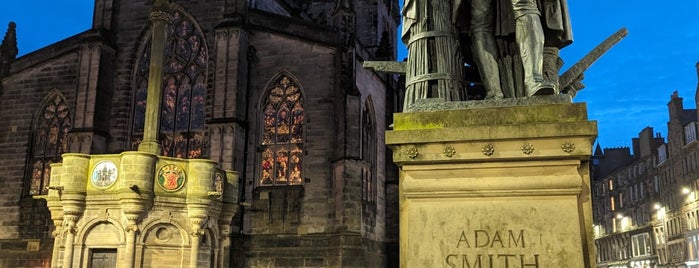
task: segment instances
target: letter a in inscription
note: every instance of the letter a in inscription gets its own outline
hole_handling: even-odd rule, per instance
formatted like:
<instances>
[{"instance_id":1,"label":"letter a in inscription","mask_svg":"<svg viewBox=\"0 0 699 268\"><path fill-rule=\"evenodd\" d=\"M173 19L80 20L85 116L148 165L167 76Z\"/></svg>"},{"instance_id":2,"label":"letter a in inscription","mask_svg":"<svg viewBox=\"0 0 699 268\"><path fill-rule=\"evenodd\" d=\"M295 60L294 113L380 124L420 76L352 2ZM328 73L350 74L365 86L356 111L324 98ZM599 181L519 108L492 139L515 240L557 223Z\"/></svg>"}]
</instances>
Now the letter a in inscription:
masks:
<instances>
[{"instance_id":1,"label":"letter a in inscription","mask_svg":"<svg viewBox=\"0 0 699 268\"><path fill-rule=\"evenodd\" d=\"M460 236L459 241L458 240L456 248L459 248L461 243L464 242L465 242L466 247L470 248L471 247L470 244L467 239L466 235L464 231L463 230Z\"/></svg>"},{"instance_id":2,"label":"letter a in inscription","mask_svg":"<svg viewBox=\"0 0 699 268\"><path fill-rule=\"evenodd\" d=\"M501 238L499 234L499 231L495 231L495 235L494 233L492 240L490 244L490 246L492 249L497 241L502 249L503 247L504 249L504 245Z\"/></svg>"}]
</instances>

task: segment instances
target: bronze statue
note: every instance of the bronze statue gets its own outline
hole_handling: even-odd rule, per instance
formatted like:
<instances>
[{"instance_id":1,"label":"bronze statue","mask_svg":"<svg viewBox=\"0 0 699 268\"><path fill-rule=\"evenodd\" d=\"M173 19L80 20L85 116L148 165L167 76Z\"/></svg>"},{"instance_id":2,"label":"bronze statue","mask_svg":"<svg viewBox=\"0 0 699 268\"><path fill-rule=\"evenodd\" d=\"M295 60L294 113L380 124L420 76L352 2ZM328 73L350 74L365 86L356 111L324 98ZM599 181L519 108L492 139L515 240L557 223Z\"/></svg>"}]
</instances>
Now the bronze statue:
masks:
<instances>
[{"instance_id":1,"label":"bronze statue","mask_svg":"<svg viewBox=\"0 0 699 268\"><path fill-rule=\"evenodd\" d=\"M486 90L486 99L497 98L503 98L503 92L501 88L499 70L497 59L497 48L494 37L495 19L493 0L470 0L470 22L469 27L470 31L471 47L474 63L478 68L481 80Z\"/></svg>"},{"instance_id":2,"label":"bronze statue","mask_svg":"<svg viewBox=\"0 0 699 268\"><path fill-rule=\"evenodd\" d=\"M498 88L493 81L499 80L501 89L506 97L527 97L535 95L557 94L557 74L561 64L554 64L553 75L544 76L544 58L548 56L554 57L553 62L558 63L558 50L572 42L572 38L567 8L566 0L471 0L470 10L460 12L470 23L462 22L458 25L469 25L461 32L467 32L470 39L470 47L473 54L473 62L479 70L482 82L488 93L486 98L492 96L492 92ZM498 66L496 68L490 58L495 58ZM546 47L549 53L544 53Z\"/></svg>"},{"instance_id":3,"label":"bronze statue","mask_svg":"<svg viewBox=\"0 0 699 268\"><path fill-rule=\"evenodd\" d=\"M406 75L406 89L403 110L410 111L415 100L431 98L443 101L458 101L470 99L517 98L563 93L573 95L583 87L582 83L583 71L626 35L625 28L611 36L561 76L560 69L563 63L559 56L559 50L573 42L566 0L467 0L430 0L406 0L403 7L403 31L400 39L409 47L407 62L364 61L364 67L377 71Z\"/></svg>"}]
</instances>

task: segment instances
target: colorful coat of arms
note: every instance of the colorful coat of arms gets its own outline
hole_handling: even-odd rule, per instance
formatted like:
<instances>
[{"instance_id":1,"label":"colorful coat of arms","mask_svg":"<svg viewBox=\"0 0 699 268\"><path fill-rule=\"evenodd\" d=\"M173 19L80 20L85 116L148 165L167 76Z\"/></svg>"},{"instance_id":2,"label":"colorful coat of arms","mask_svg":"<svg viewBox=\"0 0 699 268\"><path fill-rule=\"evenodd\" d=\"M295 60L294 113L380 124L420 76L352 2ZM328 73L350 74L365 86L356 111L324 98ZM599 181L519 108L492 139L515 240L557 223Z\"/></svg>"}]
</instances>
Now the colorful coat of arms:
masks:
<instances>
[{"instance_id":1,"label":"colorful coat of arms","mask_svg":"<svg viewBox=\"0 0 699 268\"><path fill-rule=\"evenodd\" d=\"M158 174L157 181L158 185L166 191L171 192L178 191L184 186L186 178L185 177L185 173L182 169L177 166L172 164L168 164L160 168Z\"/></svg>"}]
</instances>

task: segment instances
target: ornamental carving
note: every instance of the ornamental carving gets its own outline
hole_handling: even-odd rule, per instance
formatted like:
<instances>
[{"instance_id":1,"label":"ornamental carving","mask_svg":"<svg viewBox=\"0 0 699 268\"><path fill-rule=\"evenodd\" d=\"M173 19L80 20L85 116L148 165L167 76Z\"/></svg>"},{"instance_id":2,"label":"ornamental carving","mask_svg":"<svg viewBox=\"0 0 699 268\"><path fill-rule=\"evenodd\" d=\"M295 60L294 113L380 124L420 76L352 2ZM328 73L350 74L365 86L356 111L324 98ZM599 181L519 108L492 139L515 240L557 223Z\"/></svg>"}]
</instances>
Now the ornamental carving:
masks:
<instances>
[{"instance_id":1,"label":"ornamental carving","mask_svg":"<svg viewBox=\"0 0 699 268\"><path fill-rule=\"evenodd\" d=\"M574 143L570 141L565 141L561 146L562 150L567 153L572 153L575 149L576 148Z\"/></svg>"},{"instance_id":2,"label":"ornamental carving","mask_svg":"<svg viewBox=\"0 0 699 268\"><path fill-rule=\"evenodd\" d=\"M493 144L489 143L490 144L483 145L482 149L482 153L487 156L490 156L494 154L495 149Z\"/></svg>"},{"instance_id":3,"label":"ornamental carving","mask_svg":"<svg viewBox=\"0 0 699 268\"><path fill-rule=\"evenodd\" d=\"M414 146L410 146L405 152L405 154L409 157L407 158L413 159L417 158L417 157L419 154L418 149Z\"/></svg>"},{"instance_id":4,"label":"ornamental carving","mask_svg":"<svg viewBox=\"0 0 699 268\"><path fill-rule=\"evenodd\" d=\"M157 182L160 187L164 190L170 192L174 192L180 190L184 185L186 181L185 173L182 169L177 166L172 164L168 164L160 168L158 173Z\"/></svg>"},{"instance_id":5,"label":"ornamental carving","mask_svg":"<svg viewBox=\"0 0 699 268\"><path fill-rule=\"evenodd\" d=\"M115 164L111 161L102 161L97 163L94 168L91 175L91 183L96 187L101 189L105 189L110 187L116 182L118 174L117 168Z\"/></svg>"},{"instance_id":6,"label":"ornamental carving","mask_svg":"<svg viewBox=\"0 0 699 268\"><path fill-rule=\"evenodd\" d=\"M534 151L534 147L533 145L529 143L526 143L521 146L521 148L522 152L527 155L529 155Z\"/></svg>"},{"instance_id":7,"label":"ornamental carving","mask_svg":"<svg viewBox=\"0 0 699 268\"><path fill-rule=\"evenodd\" d=\"M454 156L456 152L455 148L452 146L450 145L446 145L444 149L444 155L450 158Z\"/></svg>"}]
</instances>

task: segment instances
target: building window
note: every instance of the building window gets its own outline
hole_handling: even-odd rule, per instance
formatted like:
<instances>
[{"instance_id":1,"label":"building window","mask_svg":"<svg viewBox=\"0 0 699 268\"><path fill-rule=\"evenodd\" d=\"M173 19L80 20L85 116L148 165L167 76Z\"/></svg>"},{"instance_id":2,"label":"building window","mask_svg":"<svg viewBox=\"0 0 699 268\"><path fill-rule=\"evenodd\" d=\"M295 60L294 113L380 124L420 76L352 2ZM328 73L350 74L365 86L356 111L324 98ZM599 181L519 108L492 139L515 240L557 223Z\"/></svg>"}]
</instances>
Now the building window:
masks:
<instances>
[{"instance_id":1,"label":"building window","mask_svg":"<svg viewBox=\"0 0 699 268\"><path fill-rule=\"evenodd\" d=\"M32 195L36 195L47 194L48 190L50 174L50 163L57 163L61 161L61 154L67 151L67 135L71 127L71 121L69 107L64 97L59 92L54 92L47 97L35 116L33 128L27 176L28 178L25 188L25 194Z\"/></svg>"},{"instance_id":2,"label":"building window","mask_svg":"<svg viewBox=\"0 0 699 268\"><path fill-rule=\"evenodd\" d=\"M608 183L609 187L609 191L613 191L614 189L614 182L612 177L611 179L609 179Z\"/></svg>"},{"instance_id":3,"label":"building window","mask_svg":"<svg viewBox=\"0 0 699 268\"><path fill-rule=\"evenodd\" d=\"M696 141L696 126L695 122L691 122L686 126L684 127L685 141L685 145L690 143L694 141Z\"/></svg>"},{"instance_id":4,"label":"building window","mask_svg":"<svg viewBox=\"0 0 699 268\"><path fill-rule=\"evenodd\" d=\"M367 98L364 107L362 115L362 144L361 151L364 162L364 169L362 173L362 196L363 200L372 203L376 201L377 186L376 183L376 160L377 156L376 145L376 131L373 108L373 105L370 98Z\"/></svg>"},{"instance_id":5,"label":"building window","mask_svg":"<svg viewBox=\"0 0 699 268\"><path fill-rule=\"evenodd\" d=\"M634 257L645 256L650 254L650 237L649 233L644 233L640 234L634 235L631 238L632 253L632 257Z\"/></svg>"},{"instance_id":6,"label":"building window","mask_svg":"<svg viewBox=\"0 0 699 268\"><path fill-rule=\"evenodd\" d=\"M260 178L259 182L261 186L274 185L293 185L302 183L303 160L304 125L305 117L303 103L303 97L300 87L289 76L281 75L267 92L262 104L262 128Z\"/></svg>"},{"instance_id":7,"label":"building window","mask_svg":"<svg viewBox=\"0 0 699 268\"><path fill-rule=\"evenodd\" d=\"M699 260L699 235L694 235L687 237L687 244L688 260L692 261L696 261Z\"/></svg>"},{"instance_id":8,"label":"building window","mask_svg":"<svg viewBox=\"0 0 699 268\"><path fill-rule=\"evenodd\" d=\"M164 57L163 76L163 94L161 102L160 127L159 141L163 149L162 155L181 158L204 158L205 136L205 95L207 84L207 70L208 54L203 33L195 24L193 19L182 12L175 10L167 29L167 38ZM145 44L145 48L136 67L134 106L132 132L132 147L136 150L143 137L150 58L150 39Z\"/></svg>"},{"instance_id":9,"label":"building window","mask_svg":"<svg viewBox=\"0 0 699 268\"><path fill-rule=\"evenodd\" d=\"M666 145L664 144L658 147L658 161L659 163L663 163L667 158L667 156Z\"/></svg>"},{"instance_id":10,"label":"building window","mask_svg":"<svg viewBox=\"0 0 699 268\"><path fill-rule=\"evenodd\" d=\"M615 211L616 207L615 209L615 199L614 197L610 197L610 205L611 211Z\"/></svg>"},{"instance_id":11,"label":"building window","mask_svg":"<svg viewBox=\"0 0 699 268\"><path fill-rule=\"evenodd\" d=\"M623 192L622 192L620 193L619 194L619 206L620 208L624 207L624 203Z\"/></svg>"}]
</instances>

